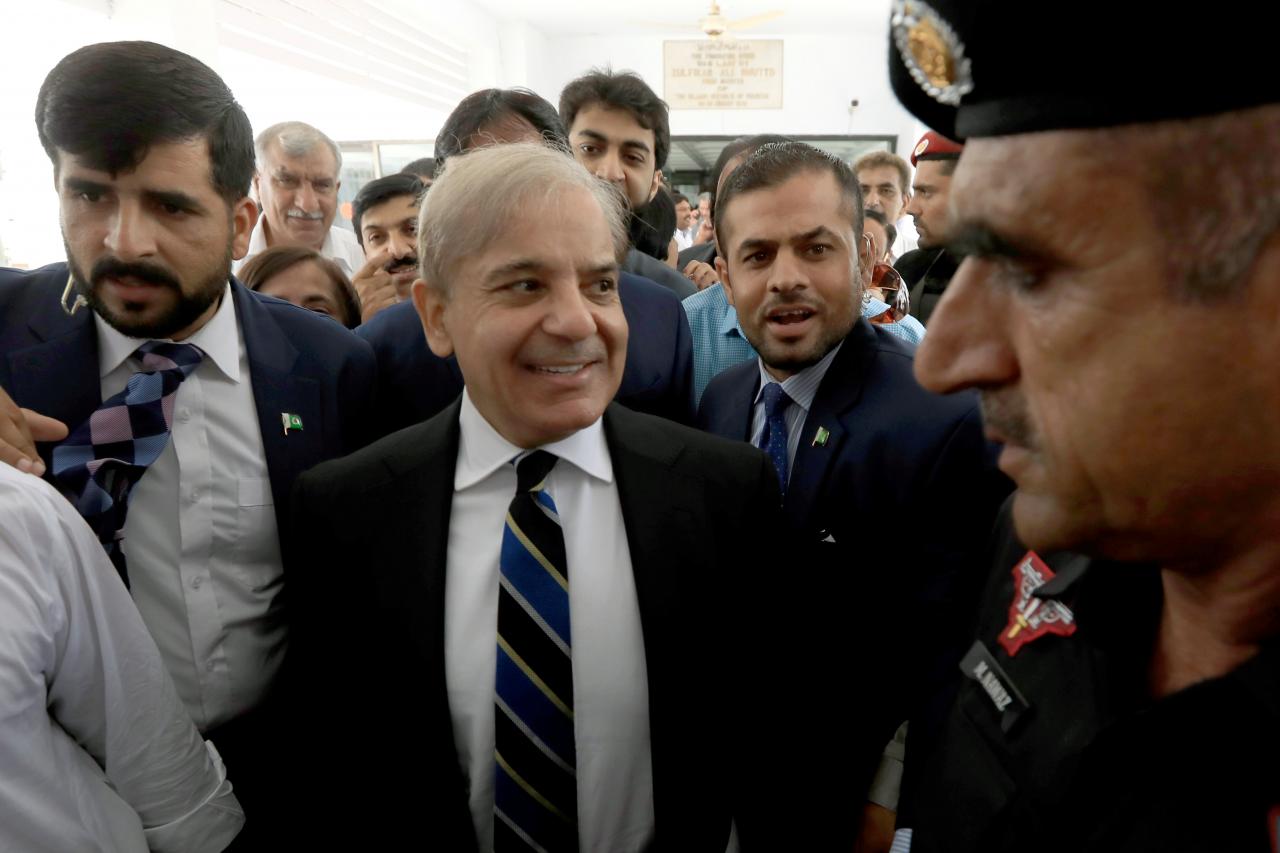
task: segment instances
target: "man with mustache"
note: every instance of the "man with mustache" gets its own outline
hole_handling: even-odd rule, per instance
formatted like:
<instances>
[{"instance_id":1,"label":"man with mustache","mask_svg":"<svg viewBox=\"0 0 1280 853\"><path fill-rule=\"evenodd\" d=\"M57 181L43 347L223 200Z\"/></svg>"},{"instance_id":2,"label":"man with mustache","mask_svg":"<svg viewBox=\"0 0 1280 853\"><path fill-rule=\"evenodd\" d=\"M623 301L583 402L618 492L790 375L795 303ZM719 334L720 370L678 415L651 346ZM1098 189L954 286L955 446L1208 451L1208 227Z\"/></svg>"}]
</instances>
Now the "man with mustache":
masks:
<instances>
[{"instance_id":1,"label":"man with mustache","mask_svg":"<svg viewBox=\"0 0 1280 853\"><path fill-rule=\"evenodd\" d=\"M354 277L353 282L360 296L362 321L367 322L384 308L407 299L412 282L417 278L416 228L420 201L427 188L415 175L401 173L373 180L363 186L353 202L352 219L361 248L366 252L367 261Z\"/></svg>"},{"instance_id":2,"label":"man with mustache","mask_svg":"<svg viewBox=\"0 0 1280 853\"><path fill-rule=\"evenodd\" d=\"M964 147L934 131L927 131L913 149L910 160L916 171L905 212L913 218L918 236L918 248L903 254L894 265L910 289L911 315L926 324L959 263L946 246L949 190L953 173Z\"/></svg>"},{"instance_id":3,"label":"man with mustache","mask_svg":"<svg viewBox=\"0 0 1280 853\"><path fill-rule=\"evenodd\" d=\"M295 648L299 681L311 691L300 736L325 741L316 769L353 782L317 791L331 806L313 827L324 846L344 849L537 850L550 851L726 850L732 823L761 850L804 846L813 828L839 819L796 812L778 763L789 680L779 666L789 647L789 612L764 606L771 544L749 541L739 530L778 530L778 491L771 467L759 451L611 403L622 379L629 332L619 293L620 263L628 248L626 212L618 196L565 154L535 141L485 147L448 159L421 213L418 241L423 276L413 284L413 303L432 349L440 359L454 355L467 379L464 394L439 414L300 478L294 524L326 533L308 539ZM405 725L390 723L384 689L393 689ZM761 643L765 619L782 637ZM347 583L354 565L361 566L361 583ZM354 689L332 689L335 675ZM786 815L786 835L773 831Z\"/></svg>"},{"instance_id":4,"label":"man with mustache","mask_svg":"<svg viewBox=\"0 0 1280 853\"><path fill-rule=\"evenodd\" d=\"M937 692L960 658L962 633L981 586L985 538L1009 483L996 470L982 434L976 395L937 396L922 389L911 375L914 347L862 318L862 266L874 262L863 235L863 206L856 177L844 162L803 143L790 141L760 146L724 180L713 206L721 283L758 358L727 369L709 383L699 406L699 424L715 434L764 448L782 483L784 515L798 542L792 565L812 565L818 573L800 592L810 616L811 653L795 664L819 683L833 671L854 672L859 691L873 691L876 698L850 703L821 703L810 709L816 731L834 732L833 764L843 769L829 791L865 798L882 751L904 719L913 719L908 741L930 739L942 697ZM889 815L874 807L867 812L882 827Z\"/></svg>"},{"instance_id":5,"label":"man with mustache","mask_svg":"<svg viewBox=\"0 0 1280 853\"><path fill-rule=\"evenodd\" d=\"M214 71L190 56L149 42L116 42L83 47L61 60L44 81L37 100L36 129L52 164L68 261L30 272L0 271L0 388L0 459L53 480L89 521L131 592L181 698L201 732L217 745L231 771L253 835L270 822L275 753L272 695L285 653L289 626L281 593L291 542L282 534L292 480L311 465L361 445L376 375L373 355L366 344L330 320L248 291L230 275L231 259L245 254L256 211L248 192L254 164L253 140L246 114Z\"/></svg>"},{"instance_id":6,"label":"man with mustache","mask_svg":"<svg viewBox=\"0 0 1280 853\"><path fill-rule=\"evenodd\" d=\"M962 259L933 316L914 367L922 384L940 394L979 389L989 437L1003 445L998 462L1017 487L994 532L988 582L961 669L964 681L935 753L908 756L908 773L919 780L897 849L929 851L1276 851L1280 842L1280 354L1280 90L1274 72L1274 30L1256 24L1274 7L1257 1L1233 5L1228 16L1161 14L1155 40L1151 6L1100 2L1045 5L1029 39L1024 6L1008 0L896 1L889 46L894 93L917 118L965 145L951 183L949 249ZM1168 45L1231 44L1230 69L1166 61Z\"/></svg>"},{"instance_id":7,"label":"man with mustache","mask_svg":"<svg viewBox=\"0 0 1280 853\"><path fill-rule=\"evenodd\" d=\"M335 142L317 129L301 121L287 121L268 127L255 140L257 169L253 179L254 190L263 212L253 229L245 257L237 262L234 268L266 248L281 245L298 245L313 249L337 263L351 277L364 265L366 255L350 230L333 225L336 214L342 161L341 151Z\"/></svg>"}]
</instances>

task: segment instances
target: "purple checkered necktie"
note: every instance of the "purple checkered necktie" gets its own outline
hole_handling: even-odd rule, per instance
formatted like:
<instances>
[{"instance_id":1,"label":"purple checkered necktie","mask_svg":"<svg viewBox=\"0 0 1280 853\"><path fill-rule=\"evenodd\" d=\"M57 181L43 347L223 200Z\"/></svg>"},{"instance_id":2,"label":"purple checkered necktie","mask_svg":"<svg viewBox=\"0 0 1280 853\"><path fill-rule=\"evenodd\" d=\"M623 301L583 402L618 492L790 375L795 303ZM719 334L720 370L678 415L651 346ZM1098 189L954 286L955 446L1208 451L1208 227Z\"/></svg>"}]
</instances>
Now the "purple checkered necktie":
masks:
<instances>
[{"instance_id":1,"label":"purple checkered necktie","mask_svg":"<svg viewBox=\"0 0 1280 853\"><path fill-rule=\"evenodd\" d=\"M124 390L105 401L53 451L51 474L97 535L127 586L128 578L121 543L130 491L169 442L176 392L182 381L194 371L205 354L194 345L151 341L139 347L133 355L141 361L143 369L130 378Z\"/></svg>"}]
</instances>

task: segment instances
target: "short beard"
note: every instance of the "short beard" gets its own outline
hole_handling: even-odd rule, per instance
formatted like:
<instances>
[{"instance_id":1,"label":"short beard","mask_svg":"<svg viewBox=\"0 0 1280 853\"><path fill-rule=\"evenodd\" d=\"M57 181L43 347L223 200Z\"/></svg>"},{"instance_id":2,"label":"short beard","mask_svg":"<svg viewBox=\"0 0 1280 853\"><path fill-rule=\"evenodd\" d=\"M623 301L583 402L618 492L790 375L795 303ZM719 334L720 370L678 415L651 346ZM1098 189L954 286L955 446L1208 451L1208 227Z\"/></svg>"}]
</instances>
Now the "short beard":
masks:
<instances>
[{"instance_id":1,"label":"short beard","mask_svg":"<svg viewBox=\"0 0 1280 853\"><path fill-rule=\"evenodd\" d=\"M139 262L126 263L112 256L105 256L97 261L87 278L79 267L64 239L70 271L77 291L92 310L117 331L129 337L148 339L166 339L188 328L217 301L225 289L231 273L231 245L227 246L224 256L216 271L202 280L192 294L185 293L181 284L173 274L161 267ZM178 297L170 311L149 323L132 318L127 302L123 312L112 311L99 296L100 281L107 276L127 276L171 289Z\"/></svg>"}]
</instances>

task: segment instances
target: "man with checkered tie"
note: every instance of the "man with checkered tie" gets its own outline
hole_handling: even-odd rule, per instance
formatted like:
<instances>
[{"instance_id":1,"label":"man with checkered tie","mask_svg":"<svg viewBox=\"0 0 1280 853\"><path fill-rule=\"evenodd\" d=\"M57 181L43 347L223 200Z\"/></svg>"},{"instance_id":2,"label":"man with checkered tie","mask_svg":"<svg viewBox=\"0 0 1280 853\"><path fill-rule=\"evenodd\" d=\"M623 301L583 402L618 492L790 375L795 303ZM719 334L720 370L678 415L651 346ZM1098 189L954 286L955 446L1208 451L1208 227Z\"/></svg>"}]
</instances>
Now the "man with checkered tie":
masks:
<instances>
[{"instance_id":1,"label":"man with checkered tie","mask_svg":"<svg viewBox=\"0 0 1280 853\"><path fill-rule=\"evenodd\" d=\"M484 148L450 160L419 217L421 271L412 294L431 347L440 358L455 354L465 379L464 396L441 414L303 475L295 495L295 526L327 533L308 539L294 651L310 696L304 736L326 746L317 766L359 781L358 790L333 790L325 841L370 849L558 851L726 850L734 823L743 849L782 849L822 822L791 809L779 748L796 695L780 662L790 646L786 586L771 574L771 542L741 532L780 530L780 494L772 467L762 452L610 403L620 382L628 331L616 288L628 238L620 199L564 153L533 143ZM797 775L810 750L788 756ZM783 835L776 827L784 814L793 820Z\"/></svg>"},{"instance_id":2,"label":"man with checkered tie","mask_svg":"<svg viewBox=\"0 0 1280 853\"><path fill-rule=\"evenodd\" d=\"M273 815L273 694L289 633L281 592L288 545L280 522L293 480L303 469L359 446L374 376L373 355L365 344L330 320L248 291L230 275L231 260L244 254L257 211L247 192L255 165L249 120L219 77L202 62L147 41L90 45L65 57L47 77L37 101L37 132L52 162L68 261L28 272L0 270L0 460L51 479L88 519L128 587L194 722L222 753L248 817L243 847L262 836Z\"/></svg>"}]
</instances>

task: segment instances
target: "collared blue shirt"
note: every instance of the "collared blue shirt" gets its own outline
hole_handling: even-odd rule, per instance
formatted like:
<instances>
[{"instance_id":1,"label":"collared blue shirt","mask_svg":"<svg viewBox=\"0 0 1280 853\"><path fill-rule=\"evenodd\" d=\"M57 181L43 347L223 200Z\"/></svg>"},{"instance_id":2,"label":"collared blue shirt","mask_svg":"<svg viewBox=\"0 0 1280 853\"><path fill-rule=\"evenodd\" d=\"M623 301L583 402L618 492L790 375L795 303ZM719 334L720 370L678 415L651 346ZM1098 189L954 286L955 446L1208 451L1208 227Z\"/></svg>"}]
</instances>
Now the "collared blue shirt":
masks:
<instances>
[{"instance_id":1,"label":"collared blue shirt","mask_svg":"<svg viewBox=\"0 0 1280 853\"><path fill-rule=\"evenodd\" d=\"M682 300L690 325L693 349L695 404L699 403L706 386L717 374L730 367L757 357L757 353L746 338L738 321L736 310L728 301L722 285L718 282ZM924 327L915 318L908 316L904 321L880 326L888 332L912 344L918 344L924 334ZM863 317L874 317L889 308L884 302L873 298L863 303Z\"/></svg>"}]
</instances>

